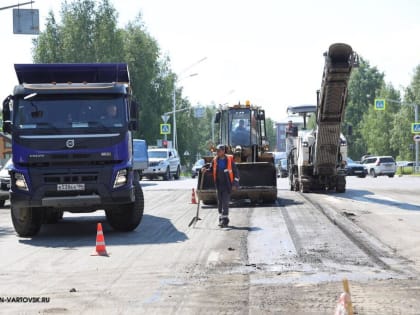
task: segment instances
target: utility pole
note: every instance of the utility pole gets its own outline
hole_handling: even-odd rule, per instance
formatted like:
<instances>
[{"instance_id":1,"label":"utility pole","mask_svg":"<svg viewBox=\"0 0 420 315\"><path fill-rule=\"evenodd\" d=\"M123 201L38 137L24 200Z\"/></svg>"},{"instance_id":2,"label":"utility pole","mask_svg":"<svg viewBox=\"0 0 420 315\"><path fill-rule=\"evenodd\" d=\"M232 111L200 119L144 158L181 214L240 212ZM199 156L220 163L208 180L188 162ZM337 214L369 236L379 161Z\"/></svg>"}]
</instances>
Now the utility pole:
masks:
<instances>
[{"instance_id":1,"label":"utility pole","mask_svg":"<svg viewBox=\"0 0 420 315\"><path fill-rule=\"evenodd\" d=\"M417 140L415 143L415 172L417 173L419 170L419 143ZM418 104L414 104L415 114L415 123L418 123Z\"/></svg>"},{"instance_id":2,"label":"utility pole","mask_svg":"<svg viewBox=\"0 0 420 315\"><path fill-rule=\"evenodd\" d=\"M181 77L184 73L188 71L192 68L196 66L198 64L206 60L208 58L206 57L205 57L192 64L188 67L181 71L179 75L180 79L178 80L174 80L173 89L173 96L172 94L173 100L172 99L173 107L173 112L172 110L173 116L173 147L177 150L178 150L177 139L177 134L176 113L176 84L186 78L192 77L198 75L198 73L194 73L186 76L185 77Z\"/></svg>"}]
</instances>

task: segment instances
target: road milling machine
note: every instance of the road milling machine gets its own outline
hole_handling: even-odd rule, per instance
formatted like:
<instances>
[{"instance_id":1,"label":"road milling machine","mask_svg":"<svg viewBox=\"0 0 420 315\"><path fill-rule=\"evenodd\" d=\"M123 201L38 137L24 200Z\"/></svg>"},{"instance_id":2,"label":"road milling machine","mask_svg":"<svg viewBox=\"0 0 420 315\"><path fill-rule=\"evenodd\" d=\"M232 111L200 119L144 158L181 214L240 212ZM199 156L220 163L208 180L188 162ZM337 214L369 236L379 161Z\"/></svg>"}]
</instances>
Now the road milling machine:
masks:
<instances>
[{"instance_id":1,"label":"road milling machine","mask_svg":"<svg viewBox=\"0 0 420 315\"><path fill-rule=\"evenodd\" d=\"M358 65L358 57L350 45L339 43L330 46L328 52L324 53L325 61L321 89L317 94L317 105L314 109L316 117L316 126L314 130L305 130L290 132L287 139L288 149L287 147L290 190L306 192L317 190L334 190L339 193L344 193L346 188L345 169L345 163L347 156L347 141L341 133L341 127L344 117L349 79L353 67ZM310 111L307 106L300 108L288 108L292 112L300 114L305 120Z\"/></svg>"},{"instance_id":2,"label":"road milling machine","mask_svg":"<svg viewBox=\"0 0 420 315\"><path fill-rule=\"evenodd\" d=\"M275 203L277 199L277 180L273 154L268 152L269 148L266 132L265 115L265 111L259 107L252 105L248 100L244 105L239 104L232 106L221 107L216 113L214 123L219 125L219 143L223 144L227 146L227 154L233 155L240 174L240 189L233 191L231 196L233 200L249 200L253 203ZM198 181L197 192L200 199L205 204L215 204L217 201L214 181L211 172L204 173L203 186L200 185L203 174L201 172ZM204 158L206 163L211 163L214 157L210 156Z\"/></svg>"}]
</instances>

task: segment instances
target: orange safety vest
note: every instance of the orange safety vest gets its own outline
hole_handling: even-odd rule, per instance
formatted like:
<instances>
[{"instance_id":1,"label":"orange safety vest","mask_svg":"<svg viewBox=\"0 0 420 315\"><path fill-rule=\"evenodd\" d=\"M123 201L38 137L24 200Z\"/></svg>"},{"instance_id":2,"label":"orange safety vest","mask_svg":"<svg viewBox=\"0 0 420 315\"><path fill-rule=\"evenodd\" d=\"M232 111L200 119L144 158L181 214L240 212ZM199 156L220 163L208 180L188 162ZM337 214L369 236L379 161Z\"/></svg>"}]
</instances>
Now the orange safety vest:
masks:
<instances>
[{"instance_id":1,"label":"orange safety vest","mask_svg":"<svg viewBox=\"0 0 420 315\"><path fill-rule=\"evenodd\" d=\"M234 181L234 176L232 166L233 156L229 155L226 155L227 161L227 167L226 169L229 174L229 177L232 184ZM213 175L214 183L216 183L217 169L218 160L216 156L213 160Z\"/></svg>"}]
</instances>

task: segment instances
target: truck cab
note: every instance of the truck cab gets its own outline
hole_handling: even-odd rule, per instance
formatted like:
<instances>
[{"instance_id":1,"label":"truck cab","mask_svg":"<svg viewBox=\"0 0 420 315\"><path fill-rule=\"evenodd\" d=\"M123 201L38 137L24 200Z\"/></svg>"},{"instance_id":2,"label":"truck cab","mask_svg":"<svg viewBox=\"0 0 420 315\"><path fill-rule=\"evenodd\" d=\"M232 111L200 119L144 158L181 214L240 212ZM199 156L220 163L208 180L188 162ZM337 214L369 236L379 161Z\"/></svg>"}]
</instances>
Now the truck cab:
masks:
<instances>
[{"instance_id":1,"label":"truck cab","mask_svg":"<svg viewBox=\"0 0 420 315\"><path fill-rule=\"evenodd\" d=\"M110 225L119 230L127 231L135 229L140 222L143 214L143 196L137 173L133 171L133 154L132 131L136 129L136 104L132 102L127 64L17 64L15 68L19 83L14 89L14 93L3 102L4 131L12 134L12 144L13 166L10 171L11 177L11 205L12 219L16 232L22 236L33 236L40 230L42 223L59 221L64 211L80 213L104 209Z\"/></svg>"}]
</instances>

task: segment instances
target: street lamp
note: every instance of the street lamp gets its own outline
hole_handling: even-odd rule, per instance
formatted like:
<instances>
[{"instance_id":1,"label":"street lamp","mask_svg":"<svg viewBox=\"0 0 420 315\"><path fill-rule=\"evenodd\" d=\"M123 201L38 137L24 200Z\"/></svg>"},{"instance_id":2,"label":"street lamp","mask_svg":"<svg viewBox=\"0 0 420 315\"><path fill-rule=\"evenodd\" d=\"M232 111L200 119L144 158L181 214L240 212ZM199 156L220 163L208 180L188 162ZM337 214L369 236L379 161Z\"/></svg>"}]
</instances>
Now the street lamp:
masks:
<instances>
[{"instance_id":1,"label":"street lamp","mask_svg":"<svg viewBox=\"0 0 420 315\"><path fill-rule=\"evenodd\" d=\"M183 70L182 72L177 76L181 78L177 80L174 80L173 93L173 112L172 110L173 116L173 145L176 150L178 149L177 142L177 136L176 115L176 86L177 82L181 82L183 80L187 78L193 77L198 75L198 73L195 73L182 77L183 74L188 71L195 66L204 61L208 58L204 57Z\"/></svg>"}]
</instances>

